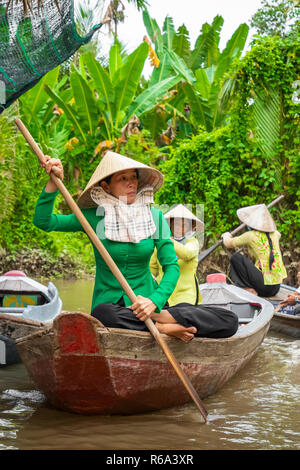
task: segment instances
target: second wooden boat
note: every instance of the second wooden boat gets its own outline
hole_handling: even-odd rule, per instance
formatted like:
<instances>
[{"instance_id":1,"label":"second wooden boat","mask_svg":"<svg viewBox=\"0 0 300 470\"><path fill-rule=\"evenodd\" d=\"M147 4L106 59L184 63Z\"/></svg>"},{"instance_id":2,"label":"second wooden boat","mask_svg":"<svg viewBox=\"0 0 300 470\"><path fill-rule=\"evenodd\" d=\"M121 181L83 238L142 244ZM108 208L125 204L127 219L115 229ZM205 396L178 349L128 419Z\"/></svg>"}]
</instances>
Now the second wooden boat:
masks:
<instances>
[{"instance_id":1,"label":"second wooden boat","mask_svg":"<svg viewBox=\"0 0 300 470\"><path fill-rule=\"evenodd\" d=\"M270 331L278 332L286 336L293 338L300 338L300 315L294 315L294 308L289 309L284 309L278 312L275 311L271 323L270 327ZM280 289L277 295L273 297L266 299L273 304L275 308L279 305L280 301L284 300L288 295L295 292L296 290L295 288L285 285L281 285Z\"/></svg>"},{"instance_id":2,"label":"second wooden boat","mask_svg":"<svg viewBox=\"0 0 300 470\"><path fill-rule=\"evenodd\" d=\"M47 398L50 405L59 409L82 414L132 414L171 407L184 404L190 401L190 397L175 372L150 333L103 327L99 321L87 314L79 312L65 312L55 318L51 327L17 340L18 350L31 378ZM224 281L200 286L204 302L226 307L236 311L240 319L240 327L234 336L220 339L204 338L196 338L187 344L175 338L164 336L165 340L201 398L209 397L219 389L244 366L255 354L266 336L273 314L273 306L268 302L234 286L227 285Z\"/></svg>"},{"instance_id":3,"label":"second wooden boat","mask_svg":"<svg viewBox=\"0 0 300 470\"><path fill-rule=\"evenodd\" d=\"M52 321L54 317L60 313L62 306L62 302L58 294L56 287L50 281L47 287L40 283L28 277L21 271L9 271L0 277L0 367L20 362L20 357L15 343L15 339L25 336L42 328Z\"/></svg>"}]
</instances>

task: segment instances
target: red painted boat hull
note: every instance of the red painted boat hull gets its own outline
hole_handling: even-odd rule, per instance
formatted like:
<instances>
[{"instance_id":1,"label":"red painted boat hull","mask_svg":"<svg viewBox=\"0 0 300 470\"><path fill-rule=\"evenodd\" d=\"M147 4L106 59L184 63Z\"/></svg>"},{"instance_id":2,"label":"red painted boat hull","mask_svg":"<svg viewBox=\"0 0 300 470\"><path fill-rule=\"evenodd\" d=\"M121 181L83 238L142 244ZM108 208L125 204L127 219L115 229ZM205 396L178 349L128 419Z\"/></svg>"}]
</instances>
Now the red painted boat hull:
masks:
<instances>
[{"instance_id":1,"label":"red painted boat hull","mask_svg":"<svg viewBox=\"0 0 300 470\"><path fill-rule=\"evenodd\" d=\"M191 400L185 388L158 345L149 333L129 330L106 329L95 319L89 315L77 312L61 313L54 321L52 327L18 340L17 344L20 355L31 377L37 386L45 395L52 406L59 409L82 414L132 414L167 408L187 403ZM232 337L221 339L197 338L187 344L175 338L164 336L165 340L201 398L212 395L252 358L261 344L268 330L272 314L269 313L256 327L248 325L239 333Z\"/></svg>"}]
</instances>

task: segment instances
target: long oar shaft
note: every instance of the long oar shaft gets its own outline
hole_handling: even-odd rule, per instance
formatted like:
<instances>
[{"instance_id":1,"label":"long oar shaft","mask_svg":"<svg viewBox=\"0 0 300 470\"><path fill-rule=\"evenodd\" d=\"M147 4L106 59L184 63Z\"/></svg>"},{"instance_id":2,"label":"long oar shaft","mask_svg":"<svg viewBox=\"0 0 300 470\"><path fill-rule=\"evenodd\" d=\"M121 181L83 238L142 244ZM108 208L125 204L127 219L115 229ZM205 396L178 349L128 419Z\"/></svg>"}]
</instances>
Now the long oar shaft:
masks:
<instances>
[{"instance_id":1,"label":"long oar shaft","mask_svg":"<svg viewBox=\"0 0 300 470\"><path fill-rule=\"evenodd\" d=\"M55 184L63 196L70 208L81 224L88 236L95 246L133 304L136 300L136 296L117 266L111 257L76 203L61 180L52 171L50 174L51 179ZM145 323L150 332L161 348L188 392L204 419L205 423L207 419L207 413L202 402L193 386L185 374L180 367L176 359L157 329L155 325L151 319L147 319ZM34 152L37 156L41 164L43 164L45 160L45 156L21 120L17 118L16 124L19 129Z\"/></svg>"}]
</instances>

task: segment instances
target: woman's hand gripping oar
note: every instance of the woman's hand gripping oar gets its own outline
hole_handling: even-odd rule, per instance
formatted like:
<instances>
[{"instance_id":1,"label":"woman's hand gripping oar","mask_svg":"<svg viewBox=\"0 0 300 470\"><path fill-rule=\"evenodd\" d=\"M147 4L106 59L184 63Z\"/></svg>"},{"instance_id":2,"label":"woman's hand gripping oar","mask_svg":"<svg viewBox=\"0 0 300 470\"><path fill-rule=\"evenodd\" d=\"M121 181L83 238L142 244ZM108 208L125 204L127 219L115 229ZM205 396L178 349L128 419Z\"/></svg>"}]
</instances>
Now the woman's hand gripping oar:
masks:
<instances>
[{"instance_id":1,"label":"woman's hand gripping oar","mask_svg":"<svg viewBox=\"0 0 300 470\"><path fill-rule=\"evenodd\" d=\"M136 300L136 296L100 240L92 228L64 185L61 179L51 172L50 177L53 182L59 190L70 208L81 224L89 238L95 246L106 263L133 304ZM192 399L203 417L205 423L207 420L207 413L202 402L193 386L186 375L181 369L175 357L160 334L152 320L148 318L144 321L152 335L159 345ZM45 156L34 140L30 133L20 119L15 120L17 126L34 152L37 156L42 166L45 166Z\"/></svg>"}]
</instances>

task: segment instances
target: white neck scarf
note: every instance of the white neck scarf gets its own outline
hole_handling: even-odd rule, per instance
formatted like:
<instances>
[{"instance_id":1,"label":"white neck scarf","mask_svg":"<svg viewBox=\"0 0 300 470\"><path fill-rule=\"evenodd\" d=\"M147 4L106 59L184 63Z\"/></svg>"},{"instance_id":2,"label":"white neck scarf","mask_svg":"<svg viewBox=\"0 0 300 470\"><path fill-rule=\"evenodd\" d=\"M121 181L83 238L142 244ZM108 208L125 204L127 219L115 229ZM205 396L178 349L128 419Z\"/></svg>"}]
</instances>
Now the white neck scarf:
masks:
<instances>
[{"instance_id":1,"label":"white neck scarf","mask_svg":"<svg viewBox=\"0 0 300 470\"><path fill-rule=\"evenodd\" d=\"M138 243L142 240L150 237L156 231L156 227L152 215L150 208L150 203L153 203L153 189L151 186L143 188L137 195L135 202L131 204L127 204L125 200L119 199L105 192L101 185L91 189L90 194L92 199L98 206L102 206L105 211L104 223L105 225L105 234L106 238L112 241Z\"/></svg>"}]
</instances>

